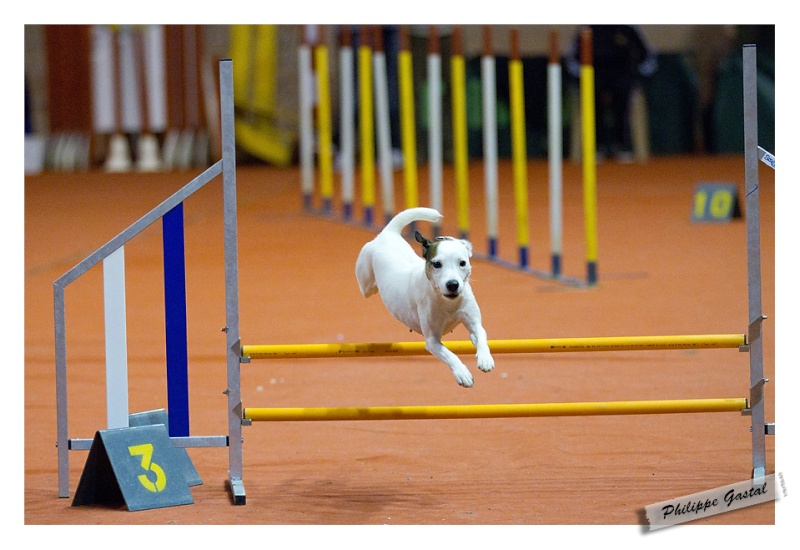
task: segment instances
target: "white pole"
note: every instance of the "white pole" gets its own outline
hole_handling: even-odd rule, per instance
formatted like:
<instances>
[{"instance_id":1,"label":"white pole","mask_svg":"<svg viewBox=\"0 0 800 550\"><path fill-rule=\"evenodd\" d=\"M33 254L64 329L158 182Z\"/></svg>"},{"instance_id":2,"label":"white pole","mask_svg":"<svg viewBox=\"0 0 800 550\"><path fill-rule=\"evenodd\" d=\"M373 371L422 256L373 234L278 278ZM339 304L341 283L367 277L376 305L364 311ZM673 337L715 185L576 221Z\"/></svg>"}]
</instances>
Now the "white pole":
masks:
<instances>
[{"instance_id":1,"label":"white pole","mask_svg":"<svg viewBox=\"0 0 800 550\"><path fill-rule=\"evenodd\" d=\"M352 208L354 197L354 141L355 137L354 124L354 52L349 39L346 44L342 45L339 52L340 62L340 84L341 88L340 103L340 164L342 183L342 199L345 219L350 219L352 215Z\"/></svg>"},{"instance_id":2,"label":"white pole","mask_svg":"<svg viewBox=\"0 0 800 550\"><path fill-rule=\"evenodd\" d=\"M481 59L481 67L483 110L483 154L488 247L489 257L495 257L497 253L498 221L498 156L496 110L496 62L491 50L491 29L487 25L484 29L484 52Z\"/></svg>"},{"instance_id":3,"label":"white pole","mask_svg":"<svg viewBox=\"0 0 800 550\"><path fill-rule=\"evenodd\" d=\"M551 35L551 52L548 70L548 138L549 182L549 206L552 273L555 278L561 275L562 238L562 174L563 152L562 117L562 81L560 58L557 45L555 31Z\"/></svg>"},{"instance_id":4,"label":"white pole","mask_svg":"<svg viewBox=\"0 0 800 550\"><path fill-rule=\"evenodd\" d=\"M314 91L311 55L311 49L304 32L302 41L298 50L299 96L300 125L299 130L299 156L301 171L301 187L306 208L310 208L312 199L314 184L314 157L313 112Z\"/></svg>"},{"instance_id":5,"label":"white pole","mask_svg":"<svg viewBox=\"0 0 800 550\"><path fill-rule=\"evenodd\" d=\"M382 45L381 31L380 27L376 27L376 46L373 52L373 77L375 104L379 169L381 182L383 205L386 221L390 219L394 213L395 208L394 199L393 171L391 149L390 121L389 117L386 57Z\"/></svg>"},{"instance_id":6,"label":"white pole","mask_svg":"<svg viewBox=\"0 0 800 550\"><path fill-rule=\"evenodd\" d=\"M128 392L125 281L124 262L124 247L121 247L103 260L106 374L106 395L108 428L128 427Z\"/></svg>"},{"instance_id":7,"label":"white pole","mask_svg":"<svg viewBox=\"0 0 800 550\"><path fill-rule=\"evenodd\" d=\"M442 102L441 71L441 57L438 46L438 38L434 27L429 35L429 51L427 59L428 99L429 126L428 137L429 185L430 207L442 212L442 177L443 155L442 130ZM438 234L438 226L434 228Z\"/></svg>"}]
</instances>

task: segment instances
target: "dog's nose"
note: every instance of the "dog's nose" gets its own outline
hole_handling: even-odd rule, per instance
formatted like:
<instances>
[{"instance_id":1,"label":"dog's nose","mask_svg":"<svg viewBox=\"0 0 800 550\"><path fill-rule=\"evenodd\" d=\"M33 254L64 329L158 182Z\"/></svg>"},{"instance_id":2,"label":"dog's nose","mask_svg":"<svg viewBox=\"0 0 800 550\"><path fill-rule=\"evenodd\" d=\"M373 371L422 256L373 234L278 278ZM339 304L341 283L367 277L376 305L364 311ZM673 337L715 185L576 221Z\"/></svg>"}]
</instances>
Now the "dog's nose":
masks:
<instances>
[{"instance_id":1,"label":"dog's nose","mask_svg":"<svg viewBox=\"0 0 800 550\"><path fill-rule=\"evenodd\" d=\"M451 280L447 281L446 286L447 290L454 293L458 291L459 287L459 282L456 280Z\"/></svg>"}]
</instances>

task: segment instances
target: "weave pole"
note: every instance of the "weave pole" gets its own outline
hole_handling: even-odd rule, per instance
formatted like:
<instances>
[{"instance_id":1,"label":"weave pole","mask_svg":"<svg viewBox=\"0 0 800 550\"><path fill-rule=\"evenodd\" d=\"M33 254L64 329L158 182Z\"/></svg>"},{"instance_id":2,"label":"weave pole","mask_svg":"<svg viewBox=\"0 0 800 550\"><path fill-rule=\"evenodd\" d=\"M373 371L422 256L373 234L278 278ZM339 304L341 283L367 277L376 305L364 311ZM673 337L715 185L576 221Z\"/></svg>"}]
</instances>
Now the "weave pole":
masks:
<instances>
[{"instance_id":1,"label":"weave pole","mask_svg":"<svg viewBox=\"0 0 800 550\"><path fill-rule=\"evenodd\" d=\"M378 165L380 176L384 223L389 223L395 212L394 187L394 181L391 138L391 125L389 109L389 100L387 66L387 61L383 41L383 31L381 26L377 25L370 28L373 32L373 76L375 115L377 134L378 156Z\"/></svg>"},{"instance_id":2,"label":"weave pole","mask_svg":"<svg viewBox=\"0 0 800 550\"><path fill-rule=\"evenodd\" d=\"M358 65L359 107L360 171L362 192L363 218L364 224L370 227L373 223L373 215L375 203L375 163L372 83L372 55L368 27L362 26L359 30Z\"/></svg>"},{"instance_id":3,"label":"weave pole","mask_svg":"<svg viewBox=\"0 0 800 550\"><path fill-rule=\"evenodd\" d=\"M405 208L419 207L419 201L416 141L415 110L414 98L412 54L410 45L409 30L403 25L400 29L400 42L398 58L398 77L400 93L401 142L402 142Z\"/></svg>"},{"instance_id":4,"label":"weave pole","mask_svg":"<svg viewBox=\"0 0 800 550\"><path fill-rule=\"evenodd\" d=\"M468 170L468 147L466 101L466 72L463 51L461 27L455 27L453 31L451 61L451 91L454 157L456 210L459 234L462 239L467 239L469 234L469 193Z\"/></svg>"},{"instance_id":5,"label":"weave pole","mask_svg":"<svg viewBox=\"0 0 800 550\"><path fill-rule=\"evenodd\" d=\"M301 42L298 48L299 104L299 159L301 179L301 187L305 209L310 210L312 206L314 187L314 158L313 101L314 103L312 55L305 26L300 28Z\"/></svg>"},{"instance_id":6,"label":"weave pole","mask_svg":"<svg viewBox=\"0 0 800 550\"><path fill-rule=\"evenodd\" d=\"M320 172L320 188L323 204L323 210L326 214L332 212L333 195L334 191L333 182L332 126L332 119L330 99L329 66L328 48L324 41L324 34L321 29L318 43L314 49L314 60L317 79L317 107L319 174Z\"/></svg>"},{"instance_id":7,"label":"weave pole","mask_svg":"<svg viewBox=\"0 0 800 550\"><path fill-rule=\"evenodd\" d=\"M354 54L352 44L352 33L349 26L344 26L341 32L341 43L339 55L340 89L340 163L343 218L349 222L353 216L354 187L354 160L355 156L354 143L355 132L354 127Z\"/></svg>"},{"instance_id":8,"label":"weave pole","mask_svg":"<svg viewBox=\"0 0 800 550\"><path fill-rule=\"evenodd\" d=\"M613 351L634 351L739 348L747 344L745 334L720 334L718 335L684 335L542 339L489 340L488 344L493 354L516 353L549 353L572 352ZM426 355L425 342L394 342L389 343L317 344L294 344L248 345L242 346L242 356L257 359L323 358L344 357L405 356ZM442 343L455 354L474 354L476 350L471 341L451 341Z\"/></svg>"},{"instance_id":9,"label":"weave pole","mask_svg":"<svg viewBox=\"0 0 800 550\"><path fill-rule=\"evenodd\" d=\"M549 182L549 212L551 251L551 271L554 278L558 278L561 274L563 229L562 184L563 145L562 124L562 107L561 103L562 89L562 81L560 57L557 31L551 29L550 36L549 58L547 72L548 152Z\"/></svg>"},{"instance_id":10,"label":"weave pole","mask_svg":"<svg viewBox=\"0 0 800 550\"><path fill-rule=\"evenodd\" d=\"M528 268L528 251L529 239L528 216L528 186L526 130L524 96L523 66L519 50L518 30L511 29L511 52L508 69L509 73L513 174L518 251L519 255L519 267L523 269Z\"/></svg>"},{"instance_id":11,"label":"weave pole","mask_svg":"<svg viewBox=\"0 0 800 550\"><path fill-rule=\"evenodd\" d=\"M483 146L484 179L487 227L487 241L488 255L490 259L495 259L497 255L498 235L498 156L496 98L496 62L493 52L491 27L487 25L483 27L483 53L481 59Z\"/></svg>"},{"instance_id":12,"label":"weave pole","mask_svg":"<svg viewBox=\"0 0 800 550\"><path fill-rule=\"evenodd\" d=\"M583 187L587 274L587 284L592 286L597 284L597 215L596 178L596 135L594 85L594 70L592 56L592 34L591 29L587 28L582 31L580 49L580 91L581 99Z\"/></svg>"},{"instance_id":13,"label":"weave pole","mask_svg":"<svg viewBox=\"0 0 800 550\"><path fill-rule=\"evenodd\" d=\"M442 177L443 168L442 117L442 79L441 56L439 46L438 27L430 26L428 36L427 64L428 100L428 153L429 175L429 203L431 207L442 212ZM441 222L436 222L433 227L435 237L441 236Z\"/></svg>"},{"instance_id":14,"label":"weave pole","mask_svg":"<svg viewBox=\"0 0 800 550\"><path fill-rule=\"evenodd\" d=\"M244 408L243 419L254 421L341 421L474 419L527 417L590 416L664 414L695 413L740 412L747 409L747 398L719 398L713 399L657 400L647 401L585 402L563 403L418 406L339 407L327 408Z\"/></svg>"}]
</instances>

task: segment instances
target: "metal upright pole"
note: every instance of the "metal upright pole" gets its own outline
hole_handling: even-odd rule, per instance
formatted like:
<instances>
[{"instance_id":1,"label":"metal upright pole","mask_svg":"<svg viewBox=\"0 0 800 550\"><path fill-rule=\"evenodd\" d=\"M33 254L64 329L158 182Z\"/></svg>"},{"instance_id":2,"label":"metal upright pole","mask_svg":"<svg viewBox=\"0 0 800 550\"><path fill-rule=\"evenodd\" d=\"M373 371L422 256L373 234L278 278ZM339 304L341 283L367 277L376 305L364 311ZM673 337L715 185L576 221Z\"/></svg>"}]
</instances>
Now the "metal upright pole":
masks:
<instances>
[{"instance_id":1,"label":"metal upright pole","mask_svg":"<svg viewBox=\"0 0 800 550\"><path fill-rule=\"evenodd\" d=\"M761 296L760 233L760 215L758 169L757 89L756 80L756 47L752 44L745 44L743 48L744 157L745 161L746 225L748 260L748 308L749 330L750 390L751 429L754 479L765 476L766 470L766 459L765 442L766 428L764 408L764 386L767 381L764 377L763 362L762 324L763 320Z\"/></svg>"},{"instance_id":2,"label":"metal upright pole","mask_svg":"<svg viewBox=\"0 0 800 550\"><path fill-rule=\"evenodd\" d=\"M234 504L245 504L245 493L242 478L242 406L240 380L240 348L238 282L238 247L237 224L235 142L232 59L220 60L221 132L223 167L224 243L226 315L227 377L229 468L229 478Z\"/></svg>"}]
</instances>

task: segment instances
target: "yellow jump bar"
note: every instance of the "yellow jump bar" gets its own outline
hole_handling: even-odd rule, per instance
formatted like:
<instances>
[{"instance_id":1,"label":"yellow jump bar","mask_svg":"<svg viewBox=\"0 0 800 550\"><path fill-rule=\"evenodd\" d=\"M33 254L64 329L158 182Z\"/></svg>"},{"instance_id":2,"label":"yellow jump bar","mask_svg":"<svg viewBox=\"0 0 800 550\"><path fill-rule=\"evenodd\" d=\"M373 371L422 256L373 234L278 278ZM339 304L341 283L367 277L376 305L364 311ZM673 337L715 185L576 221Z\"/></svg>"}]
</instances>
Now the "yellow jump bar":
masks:
<instances>
[{"instance_id":1,"label":"yellow jump bar","mask_svg":"<svg viewBox=\"0 0 800 550\"><path fill-rule=\"evenodd\" d=\"M662 400L640 401L592 402L529 404L513 404L422 406L335 407L327 408L244 408L242 418L254 421L332 421L450 419L528 417L620 415L729 412L740 412L747 409L747 398L720 398L715 399Z\"/></svg>"},{"instance_id":2,"label":"yellow jump bar","mask_svg":"<svg viewBox=\"0 0 800 550\"><path fill-rule=\"evenodd\" d=\"M715 335L686 335L576 338L498 340L488 341L492 353L539 353L608 351L703 349L736 348L746 345L746 336L742 334L719 334ZM242 356L254 359L322 358L343 357L402 356L423 355L427 353L424 342L392 342L385 343L311 344L242 345ZM446 347L456 354L475 354L475 346L469 341L452 341L444 343Z\"/></svg>"}]
</instances>

